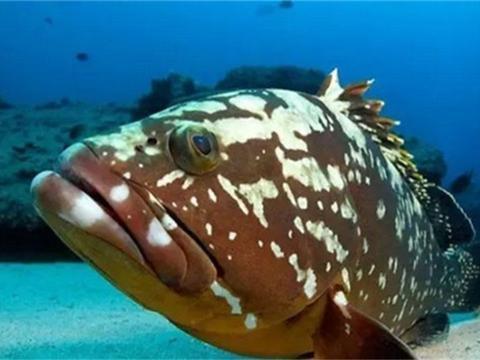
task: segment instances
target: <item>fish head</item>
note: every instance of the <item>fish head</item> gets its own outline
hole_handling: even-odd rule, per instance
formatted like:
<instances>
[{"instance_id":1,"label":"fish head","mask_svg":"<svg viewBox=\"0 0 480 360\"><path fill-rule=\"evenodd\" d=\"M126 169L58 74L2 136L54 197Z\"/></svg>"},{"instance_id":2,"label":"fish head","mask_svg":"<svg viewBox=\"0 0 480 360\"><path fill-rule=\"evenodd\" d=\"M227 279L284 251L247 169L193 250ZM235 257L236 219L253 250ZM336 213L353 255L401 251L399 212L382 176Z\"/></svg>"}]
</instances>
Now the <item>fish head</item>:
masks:
<instances>
[{"instance_id":1,"label":"fish head","mask_svg":"<svg viewBox=\"0 0 480 360\"><path fill-rule=\"evenodd\" d=\"M317 146L318 135L299 111L308 102L302 97L290 92L257 91L217 95L178 105L110 133L89 138L66 149L60 157L59 173L48 172L38 175L32 185L35 205L40 214L69 247L97 269L118 287L147 308L160 312L177 324L190 329L223 332L243 332L280 323L295 316L324 293L339 271L339 265L349 254L349 245L340 246L336 238L339 232L352 233L352 225L345 226L339 216L325 215L322 221L311 221L322 217L320 207L345 200L343 179L327 157L323 170L311 153ZM332 130L328 139L335 137Z\"/></svg>"}]
</instances>

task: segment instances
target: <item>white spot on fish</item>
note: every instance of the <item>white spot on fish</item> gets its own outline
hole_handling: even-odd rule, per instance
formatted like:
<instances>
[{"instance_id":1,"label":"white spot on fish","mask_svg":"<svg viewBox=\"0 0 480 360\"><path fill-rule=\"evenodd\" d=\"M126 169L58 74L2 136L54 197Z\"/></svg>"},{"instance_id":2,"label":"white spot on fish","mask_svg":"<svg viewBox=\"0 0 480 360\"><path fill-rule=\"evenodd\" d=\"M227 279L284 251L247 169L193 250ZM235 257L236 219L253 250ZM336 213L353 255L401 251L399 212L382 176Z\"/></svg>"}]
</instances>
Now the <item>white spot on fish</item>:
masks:
<instances>
[{"instance_id":1,"label":"white spot on fish","mask_svg":"<svg viewBox=\"0 0 480 360\"><path fill-rule=\"evenodd\" d=\"M323 211L324 209L324 208L323 204L321 200L318 200L317 203L318 208Z\"/></svg>"},{"instance_id":2,"label":"white spot on fish","mask_svg":"<svg viewBox=\"0 0 480 360\"><path fill-rule=\"evenodd\" d=\"M210 223L206 223L205 226L206 232L208 236L211 236L213 231L212 225Z\"/></svg>"},{"instance_id":3,"label":"white spot on fish","mask_svg":"<svg viewBox=\"0 0 480 360\"><path fill-rule=\"evenodd\" d=\"M305 229L301 218L298 216L296 216L294 220L294 224L297 229L298 229L300 233L304 234L305 233Z\"/></svg>"},{"instance_id":4,"label":"white spot on fish","mask_svg":"<svg viewBox=\"0 0 480 360\"><path fill-rule=\"evenodd\" d=\"M282 185L283 188L285 193L286 193L287 197L292 205L296 207L297 207L296 199L295 198L288 183L284 182Z\"/></svg>"},{"instance_id":5,"label":"white spot on fish","mask_svg":"<svg viewBox=\"0 0 480 360\"><path fill-rule=\"evenodd\" d=\"M298 160L287 159L283 150L278 147L274 150L278 160L282 166L282 173L285 178L293 178L303 185L312 189L317 192L320 191L325 190L329 191L331 186L327 178L320 168L315 158L311 157L305 157Z\"/></svg>"},{"instance_id":6,"label":"white spot on fish","mask_svg":"<svg viewBox=\"0 0 480 360\"><path fill-rule=\"evenodd\" d=\"M311 299L316 293L316 289L317 285L316 280L316 276L312 269L308 267L307 272L307 276L306 280L304 284L304 292L308 299Z\"/></svg>"},{"instance_id":7,"label":"white spot on fish","mask_svg":"<svg viewBox=\"0 0 480 360\"><path fill-rule=\"evenodd\" d=\"M349 273L347 269L345 268L343 268L341 272L343 282L347 290L350 291L351 289L351 287L349 277Z\"/></svg>"},{"instance_id":8,"label":"white spot on fish","mask_svg":"<svg viewBox=\"0 0 480 360\"><path fill-rule=\"evenodd\" d=\"M294 269L296 273L296 281L301 282L305 279L304 288L304 292L307 298L311 299L315 295L316 291L316 275L310 267L305 271L301 269L298 263L298 254L292 254L288 259L289 263L291 264Z\"/></svg>"},{"instance_id":9,"label":"white spot on fish","mask_svg":"<svg viewBox=\"0 0 480 360\"><path fill-rule=\"evenodd\" d=\"M382 273L380 273L379 276L378 280L378 284L381 289L385 289L386 283L386 276Z\"/></svg>"},{"instance_id":10,"label":"white spot on fish","mask_svg":"<svg viewBox=\"0 0 480 360\"><path fill-rule=\"evenodd\" d=\"M283 258L285 254L283 252L279 245L275 242L273 240L270 244L271 249L274 254L276 258Z\"/></svg>"},{"instance_id":11,"label":"white spot on fish","mask_svg":"<svg viewBox=\"0 0 480 360\"><path fill-rule=\"evenodd\" d=\"M215 203L217 202L217 197L214 191L210 188L208 190L208 194L211 201Z\"/></svg>"},{"instance_id":12,"label":"white spot on fish","mask_svg":"<svg viewBox=\"0 0 480 360\"><path fill-rule=\"evenodd\" d=\"M237 233L235 232L229 232L228 239L231 241L235 240L235 239L237 235Z\"/></svg>"},{"instance_id":13,"label":"white spot on fish","mask_svg":"<svg viewBox=\"0 0 480 360\"><path fill-rule=\"evenodd\" d=\"M252 330L250 329L255 329L257 326L257 319L255 315L251 313L248 313L246 316L244 323L246 328Z\"/></svg>"},{"instance_id":14,"label":"white spot on fish","mask_svg":"<svg viewBox=\"0 0 480 360\"><path fill-rule=\"evenodd\" d=\"M340 171L338 166L327 165L327 170L329 178L329 179L332 185L340 190L342 190L343 189L345 185Z\"/></svg>"},{"instance_id":15,"label":"white spot on fish","mask_svg":"<svg viewBox=\"0 0 480 360\"><path fill-rule=\"evenodd\" d=\"M348 200L345 200L340 206L340 208L341 214L344 219L350 219L355 223L357 219L357 215L353 207Z\"/></svg>"},{"instance_id":16,"label":"white spot on fish","mask_svg":"<svg viewBox=\"0 0 480 360\"><path fill-rule=\"evenodd\" d=\"M106 214L102 208L91 198L87 194L83 193L77 197L73 200L73 204L67 214L59 213L59 216L63 219L68 221L78 226L83 229L87 228L91 226L97 222L103 220Z\"/></svg>"},{"instance_id":17,"label":"white spot on fish","mask_svg":"<svg viewBox=\"0 0 480 360\"><path fill-rule=\"evenodd\" d=\"M378 219L383 219L385 215L386 211L386 208L383 200L381 199L380 199L377 204L377 208L376 212Z\"/></svg>"},{"instance_id":18,"label":"white spot on fish","mask_svg":"<svg viewBox=\"0 0 480 360\"><path fill-rule=\"evenodd\" d=\"M340 306L344 307L348 305L348 301L343 291L337 291L334 296L333 299L334 302L339 306Z\"/></svg>"},{"instance_id":19,"label":"white spot on fish","mask_svg":"<svg viewBox=\"0 0 480 360\"><path fill-rule=\"evenodd\" d=\"M158 187L162 187L167 185L173 182L178 179L183 178L181 177L185 176L185 172L179 169L177 169L165 175L160 179L157 181L156 186Z\"/></svg>"},{"instance_id":20,"label":"white spot on fish","mask_svg":"<svg viewBox=\"0 0 480 360\"><path fill-rule=\"evenodd\" d=\"M238 197L236 193L237 189L228 179L219 174L217 178L220 184L226 193L230 195L230 197L236 201L239 207L244 214L246 215L250 214L248 209L242 200Z\"/></svg>"},{"instance_id":21,"label":"white spot on fish","mask_svg":"<svg viewBox=\"0 0 480 360\"><path fill-rule=\"evenodd\" d=\"M232 294L232 293L225 288L220 285L217 281L214 281L211 285L210 287L214 294L219 297L224 298L230 306L231 308L231 313L234 314L240 314L242 313L242 309L240 303L240 299Z\"/></svg>"},{"instance_id":22,"label":"white spot on fish","mask_svg":"<svg viewBox=\"0 0 480 360\"><path fill-rule=\"evenodd\" d=\"M341 244L338 239L338 235L326 226L323 221L316 223L309 221L306 224L308 231L318 240L324 243L326 247L328 252L336 254L336 258L339 263L344 261L348 254L348 250L345 250Z\"/></svg>"},{"instance_id":23,"label":"white spot on fish","mask_svg":"<svg viewBox=\"0 0 480 360\"><path fill-rule=\"evenodd\" d=\"M263 113L266 103L266 101L262 98L257 96L245 94L241 94L230 98L229 101L231 104L243 110L246 110L250 112L259 113Z\"/></svg>"},{"instance_id":24,"label":"white spot on fish","mask_svg":"<svg viewBox=\"0 0 480 360\"><path fill-rule=\"evenodd\" d=\"M301 197L298 198L298 207L303 210L307 209L308 207L308 202L306 197L301 196Z\"/></svg>"},{"instance_id":25,"label":"white spot on fish","mask_svg":"<svg viewBox=\"0 0 480 360\"><path fill-rule=\"evenodd\" d=\"M331 205L331 209L333 213L337 213L338 211L338 206L337 202L333 202Z\"/></svg>"},{"instance_id":26,"label":"white spot on fish","mask_svg":"<svg viewBox=\"0 0 480 360\"><path fill-rule=\"evenodd\" d=\"M363 254L367 254L369 247L368 242L366 238L363 238L362 248L363 252Z\"/></svg>"},{"instance_id":27,"label":"white spot on fish","mask_svg":"<svg viewBox=\"0 0 480 360\"><path fill-rule=\"evenodd\" d=\"M172 239L165 229L157 219L153 218L150 223L148 229L147 235L147 239L150 244L154 246L159 246L163 247L168 245L171 243Z\"/></svg>"},{"instance_id":28,"label":"white spot on fish","mask_svg":"<svg viewBox=\"0 0 480 360\"><path fill-rule=\"evenodd\" d=\"M192 185L194 181L194 177L190 176L188 176L185 180L183 184L182 185L182 190L185 190Z\"/></svg>"},{"instance_id":29,"label":"white spot on fish","mask_svg":"<svg viewBox=\"0 0 480 360\"><path fill-rule=\"evenodd\" d=\"M257 242L259 247L262 248L263 248L264 243L263 242L262 240L258 240L258 242Z\"/></svg>"},{"instance_id":30,"label":"white spot on fish","mask_svg":"<svg viewBox=\"0 0 480 360\"><path fill-rule=\"evenodd\" d=\"M109 195L111 200L119 203L125 201L128 197L130 193L129 187L125 184L121 184L117 186L114 186L111 190Z\"/></svg>"},{"instance_id":31,"label":"white spot on fish","mask_svg":"<svg viewBox=\"0 0 480 360\"><path fill-rule=\"evenodd\" d=\"M193 195L190 199L190 203L194 206L197 207L199 206L198 201L198 199L194 196Z\"/></svg>"},{"instance_id":32,"label":"white spot on fish","mask_svg":"<svg viewBox=\"0 0 480 360\"><path fill-rule=\"evenodd\" d=\"M176 229L178 226L176 222L166 213L162 216L162 217L160 221L165 230L170 231Z\"/></svg>"},{"instance_id":33,"label":"white spot on fish","mask_svg":"<svg viewBox=\"0 0 480 360\"><path fill-rule=\"evenodd\" d=\"M277 197L279 193L273 181L267 180L262 178L255 183L251 184L240 184L238 190L241 195L243 195L252 206L253 208L253 212L257 217L262 225L266 228L268 227L268 223L265 217L264 210L264 203L263 205L265 199L272 199Z\"/></svg>"}]
</instances>

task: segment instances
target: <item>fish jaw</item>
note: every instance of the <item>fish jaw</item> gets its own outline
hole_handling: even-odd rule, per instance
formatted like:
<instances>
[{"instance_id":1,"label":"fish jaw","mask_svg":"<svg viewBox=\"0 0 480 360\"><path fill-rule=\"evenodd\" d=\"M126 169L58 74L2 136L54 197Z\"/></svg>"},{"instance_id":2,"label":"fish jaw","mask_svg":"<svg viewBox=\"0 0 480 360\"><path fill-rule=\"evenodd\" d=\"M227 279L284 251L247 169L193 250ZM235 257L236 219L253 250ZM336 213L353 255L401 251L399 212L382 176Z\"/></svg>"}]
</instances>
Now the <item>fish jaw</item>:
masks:
<instances>
[{"instance_id":1,"label":"fish jaw","mask_svg":"<svg viewBox=\"0 0 480 360\"><path fill-rule=\"evenodd\" d=\"M209 259L186 233L170 217L159 201L155 212L126 180L111 172L95 155L87 146L79 143L71 146L61 154L59 163L60 173L45 172L38 175L32 182L32 192L36 209L55 231L58 221L52 220L52 214L81 231L108 243L127 255L131 259L155 274L161 282L176 291L186 293L195 293L207 289L216 278L216 269ZM62 240L77 253L82 251L82 244L71 236L61 236Z\"/></svg>"}]
</instances>

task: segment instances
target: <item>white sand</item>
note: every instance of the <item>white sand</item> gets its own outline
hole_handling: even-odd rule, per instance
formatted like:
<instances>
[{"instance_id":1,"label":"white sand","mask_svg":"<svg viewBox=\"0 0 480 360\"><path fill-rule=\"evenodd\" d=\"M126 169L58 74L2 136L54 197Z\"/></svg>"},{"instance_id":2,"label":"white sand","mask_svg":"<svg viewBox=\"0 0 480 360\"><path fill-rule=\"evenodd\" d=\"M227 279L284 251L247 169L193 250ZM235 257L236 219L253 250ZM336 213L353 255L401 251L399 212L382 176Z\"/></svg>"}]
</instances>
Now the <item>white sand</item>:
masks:
<instances>
[{"instance_id":1,"label":"white sand","mask_svg":"<svg viewBox=\"0 0 480 360\"><path fill-rule=\"evenodd\" d=\"M80 263L58 263L56 264L0 264L0 358L175 358L230 358L239 356L218 350L183 333L157 314L144 310L115 289L89 267ZM461 326L455 326L447 341L417 350L418 355L422 358L436 359L441 358L455 359L480 358L480 322L471 322Z\"/></svg>"}]
</instances>

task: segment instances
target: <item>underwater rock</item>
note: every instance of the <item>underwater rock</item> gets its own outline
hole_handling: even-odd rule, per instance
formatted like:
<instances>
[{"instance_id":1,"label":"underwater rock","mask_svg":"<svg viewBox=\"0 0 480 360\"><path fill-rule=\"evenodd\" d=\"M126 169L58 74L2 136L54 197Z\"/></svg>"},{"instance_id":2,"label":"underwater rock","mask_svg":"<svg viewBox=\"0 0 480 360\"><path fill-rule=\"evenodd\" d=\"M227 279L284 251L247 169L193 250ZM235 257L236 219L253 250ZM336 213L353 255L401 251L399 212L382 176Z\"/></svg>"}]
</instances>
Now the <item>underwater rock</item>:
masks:
<instances>
[{"instance_id":1,"label":"underwater rock","mask_svg":"<svg viewBox=\"0 0 480 360\"><path fill-rule=\"evenodd\" d=\"M325 77L324 73L318 70L312 69L305 69L293 66L266 67L262 66L244 66L232 70L227 73L225 77L216 84L216 89L221 90L227 90L241 88L278 88L297 91L301 91L313 94L317 92L319 87Z\"/></svg>"},{"instance_id":2,"label":"underwater rock","mask_svg":"<svg viewBox=\"0 0 480 360\"><path fill-rule=\"evenodd\" d=\"M66 96L58 101L50 101L36 106L35 109L40 110L42 110L61 109L61 108L73 105L71 101Z\"/></svg>"},{"instance_id":3,"label":"underwater rock","mask_svg":"<svg viewBox=\"0 0 480 360\"><path fill-rule=\"evenodd\" d=\"M0 110L13 108L13 105L12 105L8 103L0 97Z\"/></svg>"},{"instance_id":4,"label":"underwater rock","mask_svg":"<svg viewBox=\"0 0 480 360\"><path fill-rule=\"evenodd\" d=\"M447 171L447 167L445 159L441 151L430 145L415 137L409 137L405 139L405 146L414 156L414 160L419 170L428 180L440 185Z\"/></svg>"},{"instance_id":5,"label":"underwater rock","mask_svg":"<svg viewBox=\"0 0 480 360\"><path fill-rule=\"evenodd\" d=\"M72 259L71 253L45 225L36 214L31 203L29 187L33 176L46 167L54 165L59 152L76 140L131 121L129 112L114 105L98 106L75 103L70 101L61 100L45 106L8 108L0 112L0 137L2 141L2 150L0 154L0 220L1 235L0 246L0 260L8 260L51 259L55 258Z\"/></svg>"},{"instance_id":6,"label":"underwater rock","mask_svg":"<svg viewBox=\"0 0 480 360\"><path fill-rule=\"evenodd\" d=\"M474 171L473 170L469 170L458 176L450 185L449 190L454 194L459 194L466 191L471 186L474 173Z\"/></svg>"},{"instance_id":7,"label":"underwater rock","mask_svg":"<svg viewBox=\"0 0 480 360\"><path fill-rule=\"evenodd\" d=\"M156 79L152 80L150 93L143 96L138 100L137 105L131 112L133 119L139 119L160 111L164 109L177 100L177 99L190 96L202 90L196 86L194 81L190 78L179 74L171 74L163 79Z\"/></svg>"}]
</instances>

